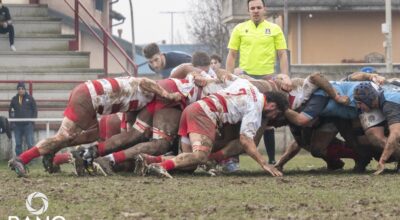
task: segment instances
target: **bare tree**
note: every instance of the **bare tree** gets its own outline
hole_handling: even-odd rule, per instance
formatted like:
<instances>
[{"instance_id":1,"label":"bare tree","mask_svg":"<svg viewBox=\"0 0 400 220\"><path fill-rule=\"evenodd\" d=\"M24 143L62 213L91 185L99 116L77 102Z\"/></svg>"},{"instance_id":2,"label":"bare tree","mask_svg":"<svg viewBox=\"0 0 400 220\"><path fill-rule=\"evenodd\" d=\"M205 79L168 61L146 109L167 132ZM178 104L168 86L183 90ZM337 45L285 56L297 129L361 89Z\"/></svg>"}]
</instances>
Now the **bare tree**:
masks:
<instances>
[{"instance_id":1,"label":"bare tree","mask_svg":"<svg viewBox=\"0 0 400 220\"><path fill-rule=\"evenodd\" d=\"M228 26L222 22L222 0L192 0L193 9L190 13L190 19L188 19L187 24L189 29L189 33L193 36L197 43L205 44L207 46L213 51L210 51L219 55L224 59L228 53L227 46L230 36Z\"/></svg>"}]
</instances>

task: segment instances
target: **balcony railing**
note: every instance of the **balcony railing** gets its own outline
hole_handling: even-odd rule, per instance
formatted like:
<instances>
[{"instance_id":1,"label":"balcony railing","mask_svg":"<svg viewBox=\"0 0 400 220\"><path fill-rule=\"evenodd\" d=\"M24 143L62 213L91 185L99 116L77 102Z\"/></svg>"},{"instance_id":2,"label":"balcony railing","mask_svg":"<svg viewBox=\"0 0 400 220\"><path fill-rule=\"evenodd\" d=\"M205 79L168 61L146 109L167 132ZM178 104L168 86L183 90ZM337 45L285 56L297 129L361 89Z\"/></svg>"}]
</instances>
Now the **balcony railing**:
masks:
<instances>
[{"instance_id":1,"label":"balcony railing","mask_svg":"<svg viewBox=\"0 0 400 220\"><path fill-rule=\"evenodd\" d=\"M137 66L134 62L120 45L115 41L110 33L101 24L89 11L81 2L80 0L74 0L74 7L67 0L63 0L74 12L74 21L75 39L71 43L71 47L75 50L79 50L79 20L81 20L87 27L93 35L103 46L103 60L105 77L109 76L108 75L108 55L109 53L122 68L125 72L132 76L137 76ZM128 68L124 65L121 62L116 56L109 48L109 42L111 42L126 59L128 64L132 68ZM93 20L96 25L102 32L102 38L98 35L80 13L80 8ZM129 70L133 68L133 72Z\"/></svg>"}]
</instances>

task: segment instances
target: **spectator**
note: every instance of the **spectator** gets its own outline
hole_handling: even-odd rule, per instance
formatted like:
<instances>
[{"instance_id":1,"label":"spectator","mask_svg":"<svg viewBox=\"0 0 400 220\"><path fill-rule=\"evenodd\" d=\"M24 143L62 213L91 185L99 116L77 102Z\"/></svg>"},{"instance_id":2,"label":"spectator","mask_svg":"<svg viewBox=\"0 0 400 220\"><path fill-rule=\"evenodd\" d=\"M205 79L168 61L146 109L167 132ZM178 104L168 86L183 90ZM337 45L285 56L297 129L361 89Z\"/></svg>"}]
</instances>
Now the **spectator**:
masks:
<instances>
[{"instance_id":1,"label":"spectator","mask_svg":"<svg viewBox=\"0 0 400 220\"><path fill-rule=\"evenodd\" d=\"M179 52L175 51L173 52L161 53L160 49L156 43L152 43L147 45L143 48L143 53L147 60L149 64L150 69L157 73L161 74L162 78L169 78L172 69L183 63L190 63L191 61L191 56L183 52Z\"/></svg>"},{"instance_id":2,"label":"spectator","mask_svg":"<svg viewBox=\"0 0 400 220\"><path fill-rule=\"evenodd\" d=\"M2 116L0 116L0 134L6 133L5 134L7 135L8 139L11 139L11 131L8 120L6 117Z\"/></svg>"},{"instance_id":3,"label":"spectator","mask_svg":"<svg viewBox=\"0 0 400 220\"><path fill-rule=\"evenodd\" d=\"M27 93L24 82L19 82L17 85L18 94L12 98L9 108L9 118L37 118L37 112L36 103L33 97ZM33 136L34 128L34 122L23 121L25 122L14 122L13 125L16 148L15 146L15 152L18 157L22 152L22 140L25 136L25 140L29 150L34 144Z\"/></svg>"},{"instance_id":4,"label":"spectator","mask_svg":"<svg viewBox=\"0 0 400 220\"><path fill-rule=\"evenodd\" d=\"M3 34L9 33L9 39L10 47L12 51L16 51L16 49L14 45L14 27L13 27L11 18L10 13L8 7L6 7L2 4L2 0L0 0L0 33Z\"/></svg>"}]
</instances>

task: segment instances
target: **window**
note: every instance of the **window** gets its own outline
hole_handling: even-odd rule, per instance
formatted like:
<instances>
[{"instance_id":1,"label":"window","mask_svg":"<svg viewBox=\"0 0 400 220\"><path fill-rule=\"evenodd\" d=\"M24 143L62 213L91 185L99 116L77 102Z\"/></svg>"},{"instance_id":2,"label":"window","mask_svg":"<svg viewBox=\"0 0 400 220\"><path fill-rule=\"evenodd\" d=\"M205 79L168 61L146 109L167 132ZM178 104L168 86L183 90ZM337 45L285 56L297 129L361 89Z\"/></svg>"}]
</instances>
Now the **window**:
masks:
<instances>
[{"instance_id":1,"label":"window","mask_svg":"<svg viewBox=\"0 0 400 220\"><path fill-rule=\"evenodd\" d=\"M95 0L95 6L96 10L103 11L103 1L105 0Z\"/></svg>"}]
</instances>

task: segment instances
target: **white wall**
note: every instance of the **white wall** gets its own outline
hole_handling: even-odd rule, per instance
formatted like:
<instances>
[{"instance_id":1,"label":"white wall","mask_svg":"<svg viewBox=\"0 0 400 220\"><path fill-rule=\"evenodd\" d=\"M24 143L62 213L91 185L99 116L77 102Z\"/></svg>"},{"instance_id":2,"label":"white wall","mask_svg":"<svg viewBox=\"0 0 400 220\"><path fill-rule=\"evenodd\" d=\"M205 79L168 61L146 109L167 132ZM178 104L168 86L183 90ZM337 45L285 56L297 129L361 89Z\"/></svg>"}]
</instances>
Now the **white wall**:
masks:
<instances>
[{"instance_id":1,"label":"white wall","mask_svg":"<svg viewBox=\"0 0 400 220\"><path fill-rule=\"evenodd\" d=\"M29 0L3 0L3 4L29 4Z\"/></svg>"}]
</instances>

